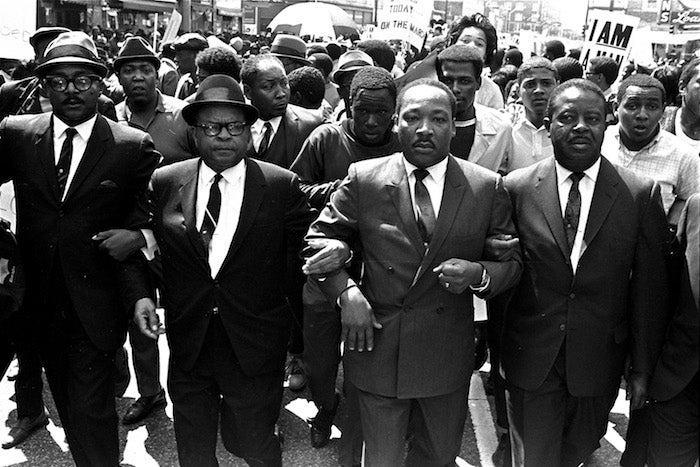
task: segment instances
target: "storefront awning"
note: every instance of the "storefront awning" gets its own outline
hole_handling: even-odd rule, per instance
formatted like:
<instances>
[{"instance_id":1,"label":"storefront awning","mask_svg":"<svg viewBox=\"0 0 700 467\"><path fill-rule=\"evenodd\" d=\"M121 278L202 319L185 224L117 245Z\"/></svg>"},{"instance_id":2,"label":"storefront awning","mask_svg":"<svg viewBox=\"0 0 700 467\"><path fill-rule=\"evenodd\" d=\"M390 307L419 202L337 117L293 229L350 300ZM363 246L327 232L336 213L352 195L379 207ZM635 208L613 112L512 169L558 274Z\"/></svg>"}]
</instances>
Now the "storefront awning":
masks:
<instances>
[{"instance_id":1,"label":"storefront awning","mask_svg":"<svg viewBox=\"0 0 700 467\"><path fill-rule=\"evenodd\" d=\"M242 11L241 9L237 9L221 7L217 7L218 13L219 15L224 16L238 17L242 16Z\"/></svg>"},{"instance_id":2,"label":"storefront awning","mask_svg":"<svg viewBox=\"0 0 700 467\"><path fill-rule=\"evenodd\" d=\"M155 12L171 12L172 10L177 8L177 0L121 0L122 9Z\"/></svg>"}]
</instances>

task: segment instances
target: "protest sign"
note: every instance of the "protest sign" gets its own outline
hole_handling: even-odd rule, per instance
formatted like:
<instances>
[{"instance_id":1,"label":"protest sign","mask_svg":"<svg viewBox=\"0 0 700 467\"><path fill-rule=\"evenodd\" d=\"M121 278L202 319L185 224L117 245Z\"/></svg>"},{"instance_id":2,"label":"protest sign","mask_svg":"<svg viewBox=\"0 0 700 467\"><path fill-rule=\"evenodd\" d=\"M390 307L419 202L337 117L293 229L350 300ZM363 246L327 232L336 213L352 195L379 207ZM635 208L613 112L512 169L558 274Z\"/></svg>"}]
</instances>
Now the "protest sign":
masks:
<instances>
[{"instance_id":1,"label":"protest sign","mask_svg":"<svg viewBox=\"0 0 700 467\"><path fill-rule=\"evenodd\" d=\"M24 60L28 60L34 57L33 49L29 43L29 39L36 29L36 2L19 2L15 0L0 0L0 39L0 58L6 58Z\"/></svg>"},{"instance_id":2,"label":"protest sign","mask_svg":"<svg viewBox=\"0 0 700 467\"><path fill-rule=\"evenodd\" d=\"M408 42L416 48L421 49L428 31L433 7L432 2L421 0L385 0L382 8L378 13L378 24L373 33L373 37L387 40L396 39Z\"/></svg>"},{"instance_id":3,"label":"protest sign","mask_svg":"<svg viewBox=\"0 0 700 467\"><path fill-rule=\"evenodd\" d=\"M623 14L606 10L589 10L589 20L584 43L581 53L581 64L585 70L589 59L596 56L610 56L620 65L627 61L631 48L632 36L640 21L638 17Z\"/></svg>"}]
</instances>

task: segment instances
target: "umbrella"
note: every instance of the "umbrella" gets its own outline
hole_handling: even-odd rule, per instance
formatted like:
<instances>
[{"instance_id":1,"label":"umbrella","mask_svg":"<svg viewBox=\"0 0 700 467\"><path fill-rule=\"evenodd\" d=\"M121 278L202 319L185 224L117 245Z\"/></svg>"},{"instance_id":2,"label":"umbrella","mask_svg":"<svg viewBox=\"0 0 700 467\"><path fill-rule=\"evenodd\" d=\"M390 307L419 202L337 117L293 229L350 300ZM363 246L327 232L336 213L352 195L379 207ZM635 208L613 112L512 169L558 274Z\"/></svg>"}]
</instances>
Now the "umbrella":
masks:
<instances>
[{"instance_id":1,"label":"umbrella","mask_svg":"<svg viewBox=\"0 0 700 467\"><path fill-rule=\"evenodd\" d=\"M286 33L301 36L309 35L313 37L334 38L340 35L359 34L359 28L347 12L335 5L318 2L307 2L290 5L280 12L271 22L268 27L275 33Z\"/></svg>"}]
</instances>

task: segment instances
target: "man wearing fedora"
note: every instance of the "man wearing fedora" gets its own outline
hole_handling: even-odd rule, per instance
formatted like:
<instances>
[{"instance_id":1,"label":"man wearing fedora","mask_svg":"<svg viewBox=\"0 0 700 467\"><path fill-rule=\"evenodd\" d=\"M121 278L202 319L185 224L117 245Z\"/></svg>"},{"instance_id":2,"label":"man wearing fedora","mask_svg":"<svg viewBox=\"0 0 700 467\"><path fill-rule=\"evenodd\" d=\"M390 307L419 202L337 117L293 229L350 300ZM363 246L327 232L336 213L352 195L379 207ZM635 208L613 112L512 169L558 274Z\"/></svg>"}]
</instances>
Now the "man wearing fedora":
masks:
<instances>
[{"instance_id":1,"label":"man wearing fedora","mask_svg":"<svg viewBox=\"0 0 700 467\"><path fill-rule=\"evenodd\" d=\"M306 43L300 38L293 35L283 34L279 34L275 36L270 48L270 53L280 59L287 74L296 69L305 66L310 66L311 62L306 58L307 48Z\"/></svg>"},{"instance_id":2,"label":"man wearing fedora","mask_svg":"<svg viewBox=\"0 0 700 467\"><path fill-rule=\"evenodd\" d=\"M283 64L277 57L271 54L261 54L247 59L241 70L241 79L245 95L253 106L259 110L259 116L251 126L252 144L248 150L248 156L270 162L286 169L290 167L310 133L323 122L323 117L300 107L289 105L291 91ZM306 377L300 362L303 351L303 315L302 290L305 280L300 264L290 272L286 285L295 316L289 351L292 356L288 371L290 389L295 391L302 390L306 384Z\"/></svg>"},{"instance_id":3,"label":"man wearing fedora","mask_svg":"<svg viewBox=\"0 0 700 467\"><path fill-rule=\"evenodd\" d=\"M180 76L174 96L182 100L195 93L197 84L196 79L196 65L195 61L197 53L209 47L209 45L206 39L198 33L186 33L176 39L172 46L175 51L175 58Z\"/></svg>"},{"instance_id":4,"label":"man wearing fedora","mask_svg":"<svg viewBox=\"0 0 700 467\"><path fill-rule=\"evenodd\" d=\"M338 87L338 94L342 100L337 105L331 117L331 121L338 122L350 117L349 110L351 106L350 101L350 85L355 75L361 68L374 65L374 61L369 55L362 51L358 50L350 50L339 57L337 69L332 73L331 77Z\"/></svg>"},{"instance_id":5,"label":"man wearing fedora","mask_svg":"<svg viewBox=\"0 0 700 467\"><path fill-rule=\"evenodd\" d=\"M270 163L249 158L245 155L252 142L251 125L259 118L256 108L246 103L238 83L228 75L212 75L201 82L194 101L183 109L183 117L193 127L199 158L176 163L156 170L151 181L154 233L160 249L163 266L163 297L171 355L168 385L173 405L174 423L180 466L218 466L215 454L219 424L224 447L253 466L281 466L281 451L275 428L282 402L282 385L291 314L283 286L288 258L298 254L304 233L313 216L295 175ZM135 320L144 334L155 339L161 331L152 302L150 308L137 311Z\"/></svg>"},{"instance_id":6,"label":"man wearing fedora","mask_svg":"<svg viewBox=\"0 0 700 467\"><path fill-rule=\"evenodd\" d=\"M128 312L143 305L150 291L132 279L133 261L118 263L94 244L92 238L97 232L113 228L138 229L148 221L145 198L148 181L159 159L151 139L146 133L109 121L96 112L100 83L108 69L99 62L94 42L83 32L67 32L59 35L46 49L43 62L36 69L50 100L53 111L35 115L11 116L0 122L0 181L13 180L16 189L17 237L26 272L26 292L23 312L32 323L30 342L38 349L73 458L78 466L119 466L119 446L113 377L115 354L125 340Z\"/></svg>"}]
</instances>

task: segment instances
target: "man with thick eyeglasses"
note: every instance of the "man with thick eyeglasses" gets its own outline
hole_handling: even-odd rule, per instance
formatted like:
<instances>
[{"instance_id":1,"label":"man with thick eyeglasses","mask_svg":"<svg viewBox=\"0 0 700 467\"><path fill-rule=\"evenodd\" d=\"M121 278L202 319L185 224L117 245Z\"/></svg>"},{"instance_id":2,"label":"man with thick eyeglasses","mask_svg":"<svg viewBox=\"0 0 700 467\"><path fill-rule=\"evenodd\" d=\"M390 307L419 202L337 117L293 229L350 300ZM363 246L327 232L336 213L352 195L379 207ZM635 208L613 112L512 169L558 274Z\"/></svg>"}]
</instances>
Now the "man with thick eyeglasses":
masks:
<instances>
[{"instance_id":1,"label":"man with thick eyeglasses","mask_svg":"<svg viewBox=\"0 0 700 467\"><path fill-rule=\"evenodd\" d=\"M26 272L27 286L23 312L32 325L29 343L38 349L74 461L79 466L119 466L119 446L113 377L115 352L124 343L128 315L132 309L143 306L150 290L133 280L136 259L119 263L96 246L92 239L96 233L111 228L138 229L148 221L145 196L149 178L159 159L150 137L143 132L111 122L97 113L97 103L100 93L100 79L108 70L99 62L94 42L83 32L66 32L58 36L47 48L43 61L37 68L37 74L43 79L53 111L37 115L8 117L0 123L0 181L12 180L15 184L18 224L17 237Z\"/></svg>"},{"instance_id":2,"label":"man with thick eyeglasses","mask_svg":"<svg viewBox=\"0 0 700 467\"><path fill-rule=\"evenodd\" d=\"M199 158L179 162L155 170L151 185L153 230L160 249L163 266L163 295L171 360L168 385L173 406L174 424L180 466L193 467L217 465L216 448L219 426L224 447L253 466L281 466L281 450L275 427L281 406L286 352L292 316L284 288L289 257L297 255L307 226L314 216L294 174L273 164L245 157L252 140L250 125L258 118L258 110L244 101L243 93L235 79L225 75L212 75L201 82L193 102L183 108L183 117L192 126ZM162 331L152 302L149 307L138 311L134 319L144 334L155 340Z\"/></svg>"}]
</instances>

